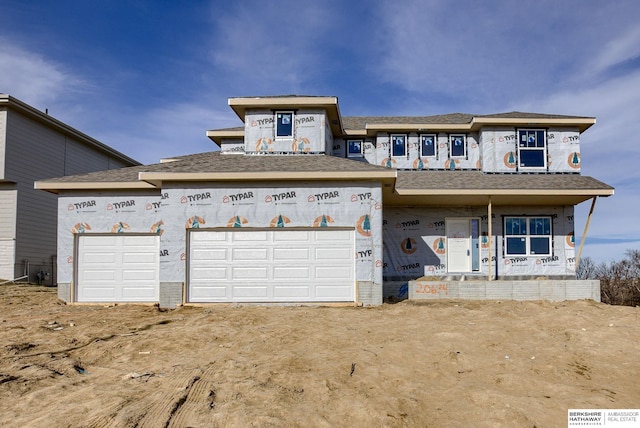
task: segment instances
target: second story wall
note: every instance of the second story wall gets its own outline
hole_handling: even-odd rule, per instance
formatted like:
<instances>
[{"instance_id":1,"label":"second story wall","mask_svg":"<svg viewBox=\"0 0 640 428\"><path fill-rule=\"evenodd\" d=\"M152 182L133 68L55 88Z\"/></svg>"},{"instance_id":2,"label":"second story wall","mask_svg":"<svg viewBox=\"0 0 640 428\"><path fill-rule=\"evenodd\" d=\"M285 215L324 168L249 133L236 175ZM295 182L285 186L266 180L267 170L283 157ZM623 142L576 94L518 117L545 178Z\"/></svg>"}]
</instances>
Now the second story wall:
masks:
<instances>
[{"instance_id":1,"label":"second story wall","mask_svg":"<svg viewBox=\"0 0 640 428\"><path fill-rule=\"evenodd\" d=\"M327 153L327 141L331 141L330 129L326 125L327 121L325 111L318 109L282 110L274 110L248 110L245 117L245 153L279 153L283 154L308 153Z\"/></svg>"},{"instance_id":2,"label":"second story wall","mask_svg":"<svg viewBox=\"0 0 640 428\"><path fill-rule=\"evenodd\" d=\"M494 128L483 128L480 134L480 141L483 171L488 172L507 173L511 172L566 173L579 173L581 165L580 158L580 134L578 128L549 128L545 129L533 128L516 128L498 127ZM533 147L527 147L529 143L520 140L526 137L525 132L536 132L541 131L542 140ZM540 151L541 166L536 165L528 167L525 161L527 156L526 151L530 153Z\"/></svg>"}]
</instances>

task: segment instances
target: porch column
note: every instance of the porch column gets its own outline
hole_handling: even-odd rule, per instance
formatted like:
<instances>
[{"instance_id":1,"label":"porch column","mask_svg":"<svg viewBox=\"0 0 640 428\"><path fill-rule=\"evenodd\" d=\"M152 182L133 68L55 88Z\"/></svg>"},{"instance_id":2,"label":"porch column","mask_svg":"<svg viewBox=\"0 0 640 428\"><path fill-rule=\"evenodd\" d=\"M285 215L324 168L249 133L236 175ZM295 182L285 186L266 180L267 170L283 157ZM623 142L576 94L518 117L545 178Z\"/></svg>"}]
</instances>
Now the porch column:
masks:
<instances>
[{"instance_id":1,"label":"porch column","mask_svg":"<svg viewBox=\"0 0 640 428\"><path fill-rule=\"evenodd\" d=\"M488 280L493 282L492 259L492 238L493 234L492 227L492 202L490 194L488 200L488 211L487 209L488 215L488 251L489 255L488 260L488 267L489 273Z\"/></svg>"},{"instance_id":2,"label":"porch column","mask_svg":"<svg viewBox=\"0 0 640 428\"><path fill-rule=\"evenodd\" d=\"M597 198L597 196L593 196L592 203L590 209L585 226L578 252L575 262L575 269L577 273L578 266L585 241L586 241L586 237L592 216ZM574 240L575 238L575 226L574 228ZM574 218L574 225L575 223L575 216Z\"/></svg>"}]
</instances>

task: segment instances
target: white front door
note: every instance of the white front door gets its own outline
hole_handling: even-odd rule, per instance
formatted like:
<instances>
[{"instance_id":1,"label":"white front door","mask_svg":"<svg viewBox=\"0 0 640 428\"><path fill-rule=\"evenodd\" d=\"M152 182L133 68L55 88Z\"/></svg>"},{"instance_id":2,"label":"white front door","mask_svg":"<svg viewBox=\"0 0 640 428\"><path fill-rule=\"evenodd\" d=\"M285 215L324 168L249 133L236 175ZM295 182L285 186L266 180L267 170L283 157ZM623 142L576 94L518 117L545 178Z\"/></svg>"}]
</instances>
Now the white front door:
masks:
<instances>
[{"instance_id":1,"label":"white front door","mask_svg":"<svg viewBox=\"0 0 640 428\"><path fill-rule=\"evenodd\" d=\"M469 219L446 219L447 246L447 262L448 272L469 272L471 269L471 249Z\"/></svg>"}]
</instances>

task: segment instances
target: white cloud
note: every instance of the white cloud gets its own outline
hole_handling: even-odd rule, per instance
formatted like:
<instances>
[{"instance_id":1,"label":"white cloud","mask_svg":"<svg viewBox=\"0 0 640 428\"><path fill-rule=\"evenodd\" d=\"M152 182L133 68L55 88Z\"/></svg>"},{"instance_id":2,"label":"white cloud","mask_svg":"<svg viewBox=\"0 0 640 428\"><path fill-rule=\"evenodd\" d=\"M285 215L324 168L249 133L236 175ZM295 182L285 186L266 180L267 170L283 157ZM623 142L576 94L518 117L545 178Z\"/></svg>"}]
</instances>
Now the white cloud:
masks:
<instances>
[{"instance_id":1,"label":"white cloud","mask_svg":"<svg viewBox=\"0 0 640 428\"><path fill-rule=\"evenodd\" d=\"M117 119L117 126L110 128L105 127L93 136L101 141L143 163L147 164L159 162L161 158L217 150L217 146L205 136L207 129L241 126L242 124L233 114L230 109L219 110L188 103L177 103L166 107L161 107L146 111L131 112L129 115L125 110Z\"/></svg>"},{"instance_id":2,"label":"white cloud","mask_svg":"<svg viewBox=\"0 0 640 428\"><path fill-rule=\"evenodd\" d=\"M14 41L0 38L0 92L6 93L43 110L50 104L69 91L77 91L79 87L83 87L87 84L82 79L75 75L64 66L46 57L19 47Z\"/></svg>"},{"instance_id":3,"label":"white cloud","mask_svg":"<svg viewBox=\"0 0 640 428\"><path fill-rule=\"evenodd\" d=\"M640 27L633 27L622 34L615 36L615 38L609 41L594 59L592 67L587 67L594 73L598 73L604 71L609 68L629 60L640 57Z\"/></svg>"}]
</instances>

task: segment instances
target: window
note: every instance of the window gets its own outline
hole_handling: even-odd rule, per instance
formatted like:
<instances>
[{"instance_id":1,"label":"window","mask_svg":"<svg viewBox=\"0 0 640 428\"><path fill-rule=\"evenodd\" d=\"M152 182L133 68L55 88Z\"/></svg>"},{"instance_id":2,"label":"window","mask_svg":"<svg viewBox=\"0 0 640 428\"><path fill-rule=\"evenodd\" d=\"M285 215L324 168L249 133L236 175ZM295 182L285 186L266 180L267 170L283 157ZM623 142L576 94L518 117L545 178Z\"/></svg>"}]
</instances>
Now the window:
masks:
<instances>
[{"instance_id":1,"label":"window","mask_svg":"<svg viewBox=\"0 0 640 428\"><path fill-rule=\"evenodd\" d=\"M506 256L547 256L551 255L551 218L546 216L539 217L505 217L505 228Z\"/></svg>"},{"instance_id":2,"label":"window","mask_svg":"<svg viewBox=\"0 0 640 428\"><path fill-rule=\"evenodd\" d=\"M361 157L363 154L363 141L361 140L347 140L347 157Z\"/></svg>"},{"instance_id":3,"label":"window","mask_svg":"<svg viewBox=\"0 0 640 428\"><path fill-rule=\"evenodd\" d=\"M276 112L276 138L292 138L294 134L294 113L291 111L283 111L281 112Z\"/></svg>"},{"instance_id":4,"label":"window","mask_svg":"<svg viewBox=\"0 0 640 428\"><path fill-rule=\"evenodd\" d=\"M391 135L391 143L392 157L403 157L407 155L407 139L406 135Z\"/></svg>"},{"instance_id":5,"label":"window","mask_svg":"<svg viewBox=\"0 0 640 428\"><path fill-rule=\"evenodd\" d=\"M466 139L465 135L450 135L450 158L459 157L466 157Z\"/></svg>"},{"instance_id":6,"label":"window","mask_svg":"<svg viewBox=\"0 0 640 428\"><path fill-rule=\"evenodd\" d=\"M436 157L436 151L437 139L435 134L426 134L428 135L422 134L424 135L420 135L420 157Z\"/></svg>"},{"instance_id":7,"label":"window","mask_svg":"<svg viewBox=\"0 0 640 428\"><path fill-rule=\"evenodd\" d=\"M542 169L546 168L547 164L545 133L545 130L519 130L518 133L519 167L525 169Z\"/></svg>"}]
</instances>

